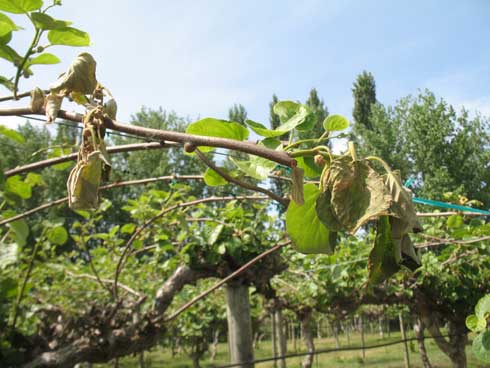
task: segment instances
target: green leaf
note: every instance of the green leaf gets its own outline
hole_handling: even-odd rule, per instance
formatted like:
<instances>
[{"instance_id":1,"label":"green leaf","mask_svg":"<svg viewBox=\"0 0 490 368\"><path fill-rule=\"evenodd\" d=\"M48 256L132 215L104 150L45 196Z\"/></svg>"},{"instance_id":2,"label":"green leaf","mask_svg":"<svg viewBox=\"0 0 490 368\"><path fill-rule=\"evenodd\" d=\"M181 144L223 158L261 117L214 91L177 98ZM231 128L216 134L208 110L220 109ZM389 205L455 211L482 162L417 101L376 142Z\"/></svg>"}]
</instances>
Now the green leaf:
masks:
<instances>
[{"instance_id":1,"label":"green leaf","mask_svg":"<svg viewBox=\"0 0 490 368\"><path fill-rule=\"evenodd\" d=\"M11 228L15 235L15 242L21 247L22 247L26 244L28 235L29 235L29 228L27 224L24 220L18 220L10 223L7 225Z\"/></svg>"},{"instance_id":2,"label":"green leaf","mask_svg":"<svg viewBox=\"0 0 490 368\"><path fill-rule=\"evenodd\" d=\"M30 198L32 194L32 190L30 185L21 180L20 176L17 175L15 176L10 177L6 180L5 189L8 192L16 195L23 199L28 199Z\"/></svg>"},{"instance_id":3,"label":"green leaf","mask_svg":"<svg viewBox=\"0 0 490 368\"><path fill-rule=\"evenodd\" d=\"M376 285L384 281L397 272L400 268L398 264L400 249L396 249L394 242L391 235L391 225L389 220L389 216L381 216L377 222L376 236L374 246L369 255L368 261L369 279L369 283L371 286Z\"/></svg>"},{"instance_id":4,"label":"green leaf","mask_svg":"<svg viewBox=\"0 0 490 368\"><path fill-rule=\"evenodd\" d=\"M215 244L219 237L224 227L224 225L222 224L218 224L211 232L208 239L208 245L211 245Z\"/></svg>"},{"instance_id":5,"label":"green leaf","mask_svg":"<svg viewBox=\"0 0 490 368\"><path fill-rule=\"evenodd\" d=\"M18 14L27 13L39 9L43 4L43 0L0 0L0 10L11 13Z\"/></svg>"},{"instance_id":6,"label":"green leaf","mask_svg":"<svg viewBox=\"0 0 490 368\"><path fill-rule=\"evenodd\" d=\"M48 158L52 158L65 156L70 154L71 153L71 149L67 148L56 147L51 150L50 150L48 154ZM57 164L52 166L54 170L60 170L58 171L64 170L72 166L72 162L68 161L69 162L65 162Z\"/></svg>"},{"instance_id":7,"label":"green leaf","mask_svg":"<svg viewBox=\"0 0 490 368\"><path fill-rule=\"evenodd\" d=\"M9 244L0 243L0 269L4 269L5 268L11 264L15 263L18 259L18 250L19 246L15 243Z\"/></svg>"},{"instance_id":8,"label":"green leaf","mask_svg":"<svg viewBox=\"0 0 490 368\"><path fill-rule=\"evenodd\" d=\"M473 341L472 348L474 354L476 358L486 363L490 363L490 331L485 331L477 336Z\"/></svg>"},{"instance_id":9,"label":"green leaf","mask_svg":"<svg viewBox=\"0 0 490 368\"><path fill-rule=\"evenodd\" d=\"M215 171L210 168L208 168L205 173L204 176L204 182L209 186L219 186L228 184L228 181L225 179ZM226 171L223 167L221 170L225 170Z\"/></svg>"},{"instance_id":10,"label":"green leaf","mask_svg":"<svg viewBox=\"0 0 490 368\"><path fill-rule=\"evenodd\" d=\"M2 13L0 13L0 37L2 37L13 31L19 30L19 28L9 17Z\"/></svg>"},{"instance_id":11,"label":"green leaf","mask_svg":"<svg viewBox=\"0 0 490 368\"><path fill-rule=\"evenodd\" d=\"M475 313L478 317L479 318L486 318L489 314L490 316L490 294L487 294L479 300L475 308Z\"/></svg>"},{"instance_id":12,"label":"green leaf","mask_svg":"<svg viewBox=\"0 0 490 368\"><path fill-rule=\"evenodd\" d=\"M44 13L38 12L31 13L31 17L36 27L43 30L49 30L60 29L65 28L72 24L72 22L68 21L59 20L55 19L48 15Z\"/></svg>"},{"instance_id":13,"label":"green leaf","mask_svg":"<svg viewBox=\"0 0 490 368\"><path fill-rule=\"evenodd\" d=\"M297 250L303 253L332 253L334 249L336 238L336 233L330 231L320 222L315 209L317 199L320 194L319 189L313 184L306 184L304 187L304 204L300 206L293 201L289 204L286 215L286 227L288 234L292 240Z\"/></svg>"},{"instance_id":14,"label":"green leaf","mask_svg":"<svg viewBox=\"0 0 490 368\"><path fill-rule=\"evenodd\" d=\"M451 229L456 229L462 227L464 224L463 217L459 215L451 215L447 220L447 227Z\"/></svg>"},{"instance_id":15,"label":"green leaf","mask_svg":"<svg viewBox=\"0 0 490 368\"><path fill-rule=\"evenodd\" d=\"M6 127L2 125L0 125L0 134L18 143L22 143L21 144L25 143L25 139L24 138L21 134L14 130Z\"/></svg>"},{"instance_id":16,"label":"green leaf","mask_svg":"<svg viewBox=\"0 0 490 368\"><path fill-rule=\"evenodd\" d=\"M16 51L9 46L0 42L0 58L2 58L14 64L19 63L21 62L22 58Z\"/></svg>"},{"instance_id":17,"label":"green leaf","mask_svg":"<svg viewBox=\"0 0 490 368\"><path fill-rule=\"evenodd\" d=\"M249 160L239 160L231 158L230 160L235 163L236 166L247 175L258 180L265 180L268 176L276 167L277 163L261 157L252 155ZM278 150L282 150L282 145L280 141L272 138L268 138L263 140L258 144L271 149Z\"/></svg>"},{"instance_id":18,"label":"green leaf","mask_svg":"<svg viewBox=\"0 0 490 368\"><path fill-rule=\"evenodd\" d=\"M46 184L41 175L40 174L32 173L28 173L24 181L32 187L35 186L46 186Z\"/></svg>"},{"instance_id":19,"label":"green leaf","mask_svg":"<svg viewBox=\"0 0 490 368\"><path fill-rule=\"evenodd\" d=\"M11 79L5 78L7 77L0 76L0 85L2 85L10 91L13 91L14 87L14 84ZM0 48L1 50L1 46Z\"/></svg>"},{"instance_id":20,"label":"green leaf","mask_svg":"<svg viewBox=\"0 0 490 368\"><path fill-rule=\"evenodd\" d=\"M275 104L273 108L273 112L277 115L278 115L281 121L281 122L285 122L292 118L297 112L301 104L292 101L288 101L286 100L284 101L280 101Z\"/></svg>"},{"instance_id":21,"label":"green leaf","mask_svg":"<svg viewBox=\"0 0 490 368\"><path fill-rule=\"evenodd\" d=\"M56 56L50 53L43 53L34 58L29 61L29 65L44 64L55 64L60 63L61 60Z\"/></svg>"},{"instance_id":22,"label":"green leaf","mask_svg":"<svg viewBox=\"0 0 490 368\"><path fill-rule=\"evenodd\" d=\"M467 317L465 322L467 327L472 331L475 332L479 332L485 330L486 326L486 319L482 318L480 318L473 314Z\"/></svg>"},{"instance_id":23,"label":"green leaf","mask_svg":"<svg viewBox=\"0 0 490 368\"><path fill-rule=\"evenodd\" d=\"M18 291L18 284L17 280L11 277L5 277L1 279L0 280L0 303L3 303L2 302L10 299L14 299L17 295Z\"/></svg>"},{"instance_id":24,"label":"green leaf","mask_svg":"<svg viewBox=\"0 0 490 368\"><path fill-rule=\"evenodd\" d=\"M245 123L257 134L261 136L269 138L278 137L283 135L289 131L283 130L277 130L279 129L273 130L267 129L265 126L257 122L255 122L251 120L246 120Z\"/></svg>"},{"instance_id":25,"label":"green leaf","mask_svg":"<svg viewBox=\"0 0 490 368\"><path fill-rule=\"evenodd\" d=\"M324 120L323 125L326 131L340 131L344 130L349 126L349 122L347 118L343 117L344 116L333 114L335 115L330 115Z\"/></svg>"},{"instance_id":26,"label":"green leaf","mask_svg":"<svg viewBox=\"0 0 490 368\"><path fill-rule=\"evenodd\" d=\"M127 234L131 234L135 231L136 227L136 224L132 223L126 223L128 224L124 224L121 228L121 233Z\"/></svg>"},{"instance_id":27,"label":"green leaf","mask_svg":"<svg viewBox=\"0 0 490 368\"><path fill-rule=\"evenodd\" d=\"M304 176L308 178L317 178L321 176L322 169L315 164L314 159L313 157L309 156L305 156L303 157L299 157L295 158L297 162L297 166L303 169L304 171Z\"/></svg>"},{"instance_id":28,"label":"green leaf","mask_svg":"<svg viewBox=\"0 0 490 368\"><path fill-rule=\"evenodd\" d=\"M68 234L66 230L63 226L58 226L53 228L52 228L47 231L47 238L49 242L58 245L63 245L68 239Z\"/></svg>"},{"instance_id":29,"label":"green leaf","mask_svg":"<svg viewBox=\"0 0 490 368\"><path fill-rule=\"evenodd\" d=\"M302 125L306 120L310 114L309 110L306 106L300 105L296 113L289 119L277 128L278 131L289 131L293 129L298 128L298 130L309 130L307 129L300 129L300 125Z\"/></svg>"},{"instance_id":30,"label":"green leaf","mask_svg":"<svg viewBox=\"0 0 490 368\"><path fill-rule=\"evenodd\" d=\"M87 33L77 29L70 27L50 30L48 33L48 39L52 45L62 45L79 47L86 46L90 46L90 38Z\"/></svg>"},{"instance_id":31,"label":"green leaf","mask_svg":"<svg viewBox=\"0 0 490 368\"><path fill-rule=\"evenodd\" d=\"M220 120L212 118L204 118L189 125L186 130L186 133L195 135L204 136L225 138L243 141L248 138L249 132L245 127L235 122L229 122L224 120ZM209 147L198 147L204 152L212 151L215 148Z\"/></svg>"}]
</instances>

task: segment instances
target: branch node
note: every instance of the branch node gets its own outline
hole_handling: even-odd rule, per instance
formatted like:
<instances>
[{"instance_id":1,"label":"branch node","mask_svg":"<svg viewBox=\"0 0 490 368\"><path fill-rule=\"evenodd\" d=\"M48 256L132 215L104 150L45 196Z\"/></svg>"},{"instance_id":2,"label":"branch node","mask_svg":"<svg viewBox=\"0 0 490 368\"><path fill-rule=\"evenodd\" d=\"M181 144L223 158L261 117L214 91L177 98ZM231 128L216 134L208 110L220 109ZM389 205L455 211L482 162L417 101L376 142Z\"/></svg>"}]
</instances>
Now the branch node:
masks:
<instances>
[{"instance_id":1,"label":"branch node","mask_svg":"<svg viewBox=\"0 0 490 368\"><path fill-rule=\"evenodd\" d=\"M193 153L197 148L197 146L189 142L187 142L184 144L184 148L185 152L189 153Z\"/></svg>"}]
</instances>

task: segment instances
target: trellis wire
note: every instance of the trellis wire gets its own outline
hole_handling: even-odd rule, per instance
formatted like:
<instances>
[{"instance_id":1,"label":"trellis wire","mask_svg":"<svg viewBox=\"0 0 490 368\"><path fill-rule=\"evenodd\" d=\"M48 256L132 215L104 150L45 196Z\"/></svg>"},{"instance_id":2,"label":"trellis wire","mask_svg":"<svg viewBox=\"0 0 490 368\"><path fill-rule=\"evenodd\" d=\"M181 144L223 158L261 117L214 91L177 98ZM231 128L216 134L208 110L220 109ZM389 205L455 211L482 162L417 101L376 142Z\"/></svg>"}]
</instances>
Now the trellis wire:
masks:
<instances>
[{"instance_id":1,"label":"trellis wire","mask_svg":"<svg viewBox=\"0 0 490 368\"><path fill-rule=\"evenodd\" d=\"M212 366L215 368L225 368L240 367L246 364L254 364L272 361L276 361L282 359L289 359L291 358L312 355L316 356L320 354L324 354L333 352L348 351L363 350L372 349L389 346L395 345L408 342L420 340L414 336L413 338L409 338L385 343L381 344L377 344L368 346L351 346L342 348L324 349L316 350L313 352L309 352L289 354L273 357L257 359L256 360L219 366ZM454 334L452 335L442 335L434 337L432 336L423 337L421 340L451 337L456 336L463 336L461 335Z\"/></svg>"}]
</instances>

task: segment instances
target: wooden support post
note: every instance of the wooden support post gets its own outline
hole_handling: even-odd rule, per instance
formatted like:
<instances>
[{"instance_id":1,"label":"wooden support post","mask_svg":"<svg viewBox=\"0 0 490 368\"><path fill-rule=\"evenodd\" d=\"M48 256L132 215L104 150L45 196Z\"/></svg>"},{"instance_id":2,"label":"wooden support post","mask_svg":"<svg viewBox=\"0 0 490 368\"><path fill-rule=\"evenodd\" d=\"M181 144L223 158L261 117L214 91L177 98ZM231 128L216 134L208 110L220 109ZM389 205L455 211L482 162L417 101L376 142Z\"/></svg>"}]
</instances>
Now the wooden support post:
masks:
<instances>
[{"instance_id":1,"label":"wooden support post","mask_svg":"<svg viewBox=\"0 0 490 368\"><path fill-rule=\"evenodd\" d=\"M364 319L362 315L361 315L359 319L361 339L362 353L362 360L364 363L365 359L365 336L364 331L365 333L364 324Z\"/></svg>"},{"instance_id":2,"label":"wooden support post","mask_svg":"<svg viewBox=\"0 0 490 368\"><path fill-rule=\"evenodd\" d=\"M287 353L287 342L285 336L284 329L284 325L281 310L276 310L274 314L276 322L276 331L278 346L278 356L285 356ZM286 368L286 359L282 357L279 361L280 368Z\"/></svg>"},{"instance_id":3,"label":"wooden support post","mask_svg":"<svg viewBox=\"0 0 490 368\"><path fill-rule=\"evenodd\" d=\"M240 367L249 368L253 368L254 363L246 363L254 360L253 349L253 340L251 322L248 287L246 285L238 284L234 284L226 286L227 313L228 325L228 337L230 353L230 360L232 364L244 363Z\"/></svg>"},{"instance_id":4,"label":"wooden support post","mask_svg":"<svg viewBox=\"0 0 490 368\"><path fill-rule=\"evenodd\" d=\"M403 343L404 349L404 356L405 368L410 368L409 354L408 345L407 341L404 341L404 345ZM399 320L401 335L403 340L405 340L407 339L404 326L403 316L401 311L399 314Z\"/></svg>"}]
</instances>

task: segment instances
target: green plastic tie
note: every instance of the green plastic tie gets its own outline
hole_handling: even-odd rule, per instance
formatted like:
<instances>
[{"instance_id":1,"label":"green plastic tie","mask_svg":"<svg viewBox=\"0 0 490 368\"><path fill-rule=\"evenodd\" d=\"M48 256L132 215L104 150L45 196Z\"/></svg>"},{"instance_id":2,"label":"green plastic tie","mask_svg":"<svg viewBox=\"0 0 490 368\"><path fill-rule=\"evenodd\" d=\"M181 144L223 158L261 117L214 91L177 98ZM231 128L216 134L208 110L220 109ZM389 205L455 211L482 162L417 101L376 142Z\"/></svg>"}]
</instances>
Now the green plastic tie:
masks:
<instances>
[{"instance_id":1,"label":"green plastic tie","mask_svg":"<svg viewBox=\"0 0 490 368\"><path fill-rule=\"evenodd\" d=\"M468 212L478 213L484 215L490 215L490 211L482 210L466 206L463 206L449 203L432 200L425 199L421 198L413 197L412 200L414 203L426 205L443 208L456 210Z\"/></svg>"}]
</instances>

